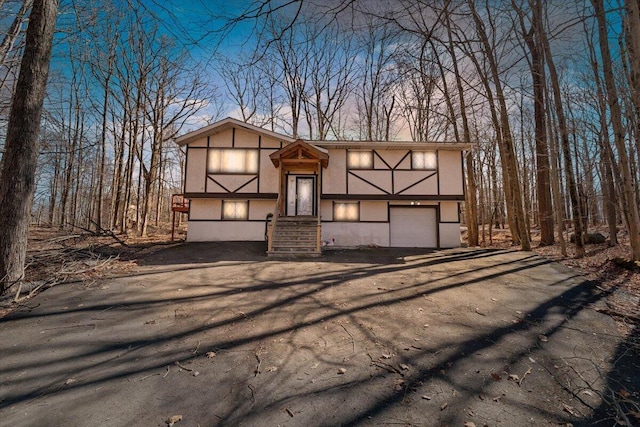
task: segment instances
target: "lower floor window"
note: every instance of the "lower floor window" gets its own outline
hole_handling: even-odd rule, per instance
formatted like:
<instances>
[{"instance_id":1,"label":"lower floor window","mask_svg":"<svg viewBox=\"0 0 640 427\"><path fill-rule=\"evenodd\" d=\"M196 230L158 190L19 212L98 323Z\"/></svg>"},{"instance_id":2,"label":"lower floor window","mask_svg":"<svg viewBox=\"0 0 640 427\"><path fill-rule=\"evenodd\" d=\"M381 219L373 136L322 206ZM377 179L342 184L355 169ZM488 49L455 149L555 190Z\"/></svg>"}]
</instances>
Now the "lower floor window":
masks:
<instances>
[{"instance_id":1,"label":"lower floor window","mask_svg":"<svg viewBox=\"0 0 640 427\"><path fill-rule=\"evenodd\" d=\"M359 221L359 202L334 202L333 217L334 221Z\"/></svg>"},{"instance_id":2,"label":"lower floor window","mask_svg":"<svg viewBox=\"0 0 640 427\"><path fill-rule=\"evenodd\" d=\"M222 201L222 220L248 220L248 201Z\"/></svg>"}]
</instances>

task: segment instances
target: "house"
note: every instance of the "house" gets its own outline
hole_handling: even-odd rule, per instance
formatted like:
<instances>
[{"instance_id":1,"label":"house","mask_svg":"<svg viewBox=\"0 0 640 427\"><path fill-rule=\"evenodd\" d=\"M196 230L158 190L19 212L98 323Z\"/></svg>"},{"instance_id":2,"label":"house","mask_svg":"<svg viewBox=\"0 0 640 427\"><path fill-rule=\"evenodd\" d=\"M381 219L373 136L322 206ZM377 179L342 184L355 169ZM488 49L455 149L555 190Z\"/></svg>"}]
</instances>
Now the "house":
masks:
<instances>
[{"instance_id":1,"label":"house","mask_svg":"<svg viewBox=\"0 0 640 427\"><path fill-rule=\"evenodd\" d=\"M179 137L175 141L186 150L184 196L190 200L187 241L258 241L268 238L269 255L297 254L320 255L322 246L351 247L361 246L447 248L460 246L460 205L464 200L463 156L471 144L449 143L331 141L307 141L299 140L233 119L228 118Z\"/></svg>"}]
</instances>

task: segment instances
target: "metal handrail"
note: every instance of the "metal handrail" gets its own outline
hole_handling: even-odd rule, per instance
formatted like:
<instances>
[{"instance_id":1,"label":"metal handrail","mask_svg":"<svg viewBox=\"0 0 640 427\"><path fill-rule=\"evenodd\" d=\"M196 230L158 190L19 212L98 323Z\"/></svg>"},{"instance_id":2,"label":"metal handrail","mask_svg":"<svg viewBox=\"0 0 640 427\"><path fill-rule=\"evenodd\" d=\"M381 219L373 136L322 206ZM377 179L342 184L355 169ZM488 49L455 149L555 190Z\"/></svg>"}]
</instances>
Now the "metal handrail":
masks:
<instances>
[{"instance_id":1,"label":"metal handrail","mask_svg":"<svg viewBox=\"0 0 640 427\"><path fill-rule=\"evenodd\" d=\"M268 251L272 251L274 229L275 229L278 217L279 217L281 200L282 195L279 193L276 201L276 205L273 213L271 219L271 227L267 229L267 235Z\"/></svg>"},{"instance_id":2,"label":"metal handrail","mask_svg":"<svg viewBox=\"0 0 640 427\"><path fill-rule=\"evenodd\" d=\"M269 227L268 229L269 224L272 222L273 217L273 213L269 213L266 215L265 222L265 226L264 237L266 242L270 241L269 240L268 231Z\"/></svg>"}]
</instances>

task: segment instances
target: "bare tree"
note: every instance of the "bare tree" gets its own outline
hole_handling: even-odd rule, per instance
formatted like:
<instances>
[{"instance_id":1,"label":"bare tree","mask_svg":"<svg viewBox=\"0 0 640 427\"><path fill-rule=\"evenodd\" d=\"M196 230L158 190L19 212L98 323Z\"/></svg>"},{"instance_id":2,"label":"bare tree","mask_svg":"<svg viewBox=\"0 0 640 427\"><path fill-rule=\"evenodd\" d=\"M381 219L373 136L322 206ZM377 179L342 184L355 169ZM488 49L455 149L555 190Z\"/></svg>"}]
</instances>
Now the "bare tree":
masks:
<instances>
[{"instance_id":1,"label":"bare tree","mask_svg":"<svg viewBox=\"0 0 640 427\"><path fill-rule=\"evenodd\" d=\"M4 292L12 284L20 280L23 276L27 244L27 236L33 197L35 188L35 173L39 146L38 142L41 114L49 68L53 37L56 21L58 4L58 0L34 0L27 31L25 48L10 114L5 148L0 175L0 221L3 225L0 229L0 292Z\"/></svg>"},{"instance_id":2,"label":"bare tree","mask_svg":"<svg viewBox=\"0 0 640 427\"><path fill-rule=\"evenodd\" d=\"M329 132L333 133L334 137L339 137L341 124L339 120L340 113L346 102L352 87L354 65L356 60L356 53L353 47L352 37L346 33L338 26L320 27L316 25L306 26L306 39L309 40L307 58L309 69L308 87L304 93L303 105L307 116L311 137L321 140L327 139Z\"/></svg>"},{"instance_id":3,"label":"bare tree","mask_svg":"<svg viewBox=\"0 0 640 427\"><path fill-rule=\"evenodd\" d=\"M259 116L259 107L260 99L265 95L265 89L261 80L261 70L254 64L250 58L244 59L239 59L226 58L221 56L218 62L216 69L226 87L229 96L238 110L242 121L260 126L264 124Z\"/></svg>"},{"instance_id":4,"label":"bare tree","mask_svg":"<svg viewBox=\"0 0 640 427\"><path fill-rule=\"evenodd\" d=\"M144 159L142 147L138 152L144 179L144 187L141 220L139 227L140 235L146 235L150 215L154 203L158 203L161 197L160 192L156 190L157 181L162 175L164 144L179 132L184 121L196 112L204 105L203 100L210 94L205 90L209 87L198 72L189 72L180 65L185 62L184 57L185 53L176 54L171 52L171 46L165 43L171 43L161 38L161 42L151 55L154 59L154 63L150 73L146 76L148 84L144 94L144 98L147 104L146 115L151 131L151 136L148 160Z\"/></svg>"},{"instance_id":5,"label":"bare tree","mask_svg":"<svg viewBox=\"0 0 640 427\"><path fill-rule=\"evenodd\" d=\"M552 96L555 114L557 117L558 130L560 138L560 145L563 156L565 172L569 194L575 234L576 248L576 256L581 257L585 255L584 244L584 228L582 223L579 198L574 168L572 161L573 156L570 149L569 132L560 87L559 77L555 65L546 33L542 32L540 38L546 59L546 64L548 68L552 92Z\"/></svg>"},{"instance_id":6,"label":"bare tree","mask_svg":"<svg viewBox=\"0 0 640 427\"><path fill-rule=\"evenodd\" d=\"M302 118L304 98L309 78L309 67L307 55L309 41L299 31L285 23L281 23L277 16L269 16L268 27L272 38L264 58L268 61L272 61L278 65L278 72L281 76L280 84L285 93L286 102L289 109L288 113L289 117L288 122L293 137L297 139L300 135L300 125Z\"/></svg>"},{"instance_id":7,"label":"bare tree","mask_svg":"<svg viewBox=\"0 0 640 427\"><path fill-rule=\"evenodd\" d=\"M635 180L631 171L628 152L625 142L625 133L622 121L622 117L612 64L611 54L609 46L605 12L602 0L592 0L594 11L598 24L600 54L602 58L603 74L611 122L613 128L614 140L619 160L618 165L621 175L621 201L626 224L629 232L633 260L640 261L640 219L638 195L635 186ZM640 75L640 70L634 70L635 76ZM634 67L640 64L634 60Z\"/></svg>"},{"instance_id":8,"label":"bare tree","mask_svg":"<svg viewBox=\"0 0 640 427\"><path fill-rule=\"evenodd\" d=\"M354 88L358 111L357 123L359 131L359 138L372 141L377 140L390 140L395 128L395 122L399 118L396 107L396 97L394 90L396 86L397 72L394 59L396 54L395 49L399 40L397 31L393 31L391 26L384 23L381 19L366 15L363 29L357 33L359 45L363 52L356 71L359 76L356 80Z\"/></svg>"},{"instance_id":9,"label":"bare tree","mask_svg":"<svg viewBox=\"0 0 640 427\"><path fill-rule=\"evenodd\" d=\"M460 69L458 62L458 52L455 46L452 34L452 23L448 4L445 8L445 15L444 20L446 27L446 47L450 57L454 74L459 103L462 133L462 142L471 143L471 130L469 124L468 114L462 75ZM468 240L468 246L478 246L479 242L478 229L477 183L476 183L473 151L465 156L466 175L465 210ZM459 133L458 126L454 125L454 129L456 141L460 141L461 137ZM451 114L453 119L453 112L452 110ZM453 106L449 108L453 110Z\"/></svg>"},{"instance_id":10,"label":"bare tree","mask_svg":"<svg viewBox=\"0 0 640 427\"><path fill-rule=\"evenodd\" d=\"M486 30L485 21L493 28L493 19L489 16L481 17L477 11L473 0L468 0L467 3L470 9L482 53L489 67L488 75L483 78L485 89L490 97L495 90L495 99L498 114L494 113L494 121L496 125L496 133L498 137L498 144L503 171L503 177L507 206L507 213L514 243L520 244L523 250L530 250L530 238L527 232L523 207L522 189L516 156L506 100L502 81L500 77L498 59L495 54L490 38ZM483 72L482 68L477 66L478 72ZM495 101L489 98L490 105ZM489 82L493 85L492 89Z\"/></svg>"},{"instance_id":11,"label":"bare tree","mask_svg":"<svg viewBox=\"0 0 640 427\"><path fill-rule=\"evenodd\" d=\"M544 49L541 41L543 29L543 2L539 0L529 0L529 6L531 10L530 29L526 29L524 13L514 2L514 7L519 14L522 35L530 54L530 65L533 87L535 135L536 169L536 189L541 240L540 245L550 245L554 243L554 229L550 177L549 154L547 140L545 104L544 98L546 81L545 76Z\"/></svg>"},{"instance_id":12,"label":"bare tree","mask_svg":"<svg viewBox=\"0 0 640 427\"><path fill-rule=\"evenodd\" d=\"M598 142L600 149L599 158L600 156L603 172L603 182L604 180L603 197L604 209L609 231L609 246L615 246L618 244L617 233L617 197L615 187L615 181L612 166L615 162L608 129L607 110L607 104L599 69L596 51L593 40L585 22L585 31L589 53L589 56L595 89L595 109L599 118L599 122L596 127L598 130Z\"/></svg>"}]
</instances>

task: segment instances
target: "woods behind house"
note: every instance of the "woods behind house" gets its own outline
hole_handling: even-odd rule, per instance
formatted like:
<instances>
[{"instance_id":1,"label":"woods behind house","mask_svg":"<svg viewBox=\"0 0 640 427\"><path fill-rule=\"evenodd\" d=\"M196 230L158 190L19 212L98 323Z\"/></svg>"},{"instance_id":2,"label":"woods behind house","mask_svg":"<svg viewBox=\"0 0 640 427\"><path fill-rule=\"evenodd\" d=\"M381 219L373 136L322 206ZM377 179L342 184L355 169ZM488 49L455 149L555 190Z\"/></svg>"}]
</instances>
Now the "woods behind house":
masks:
<instances>
[{"instance_id":1,"label":"woods behind house","mask_svg":"<svg viewBox=\"0 0 640 427\"><path fill-rule=\"evenodd\" d=\"M566 228L576 235L576 255L584 255L584 236L591 227L608 227L610 245L617 245L620 235L630 242L630 257L640 261L640 14L638 2L514 0L510 2L461 0L376 2L344 0L321 6L302 0L286 2L254 1L241 10L213 10L209 2L188 2L192 14L162 6L159 2L61 1L41 126L32 222L62 229L80 228L146 234L150 227L170 220L170 194L180 193L185 157L173 140L176 135L229 116L301 139L392 140L471 142L476 146L465 159L466 177L465 219L469 245L491 245L495 228L508 228L513 244L530 249L532 231L539 232L541 245L559 244L566 255ZM4 144L32 2L2 0L0 4L0 145L5 160Z\"/></svg>"}]
</instances>

